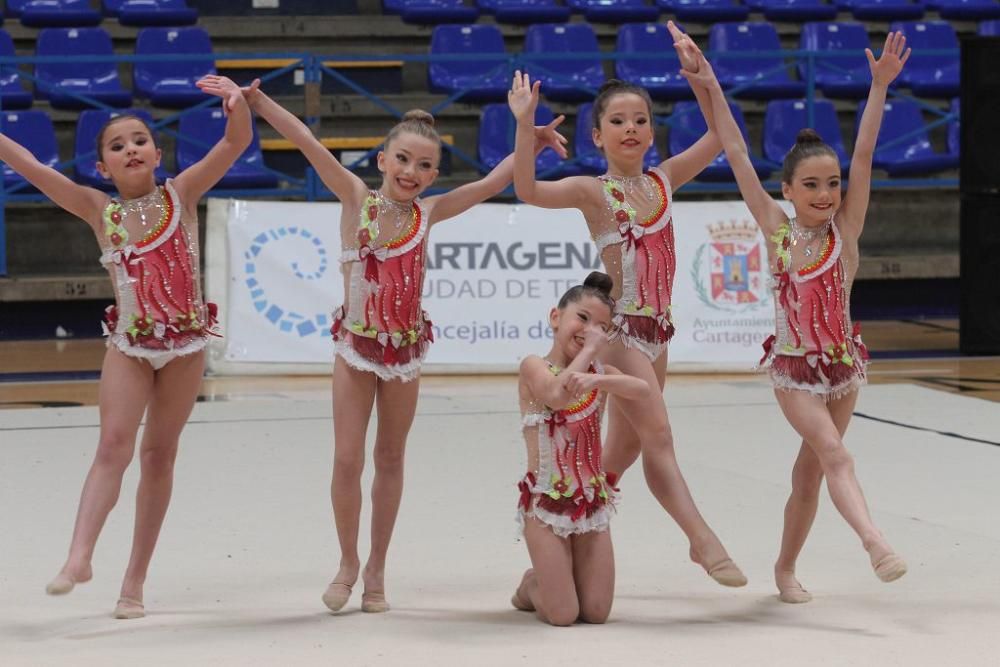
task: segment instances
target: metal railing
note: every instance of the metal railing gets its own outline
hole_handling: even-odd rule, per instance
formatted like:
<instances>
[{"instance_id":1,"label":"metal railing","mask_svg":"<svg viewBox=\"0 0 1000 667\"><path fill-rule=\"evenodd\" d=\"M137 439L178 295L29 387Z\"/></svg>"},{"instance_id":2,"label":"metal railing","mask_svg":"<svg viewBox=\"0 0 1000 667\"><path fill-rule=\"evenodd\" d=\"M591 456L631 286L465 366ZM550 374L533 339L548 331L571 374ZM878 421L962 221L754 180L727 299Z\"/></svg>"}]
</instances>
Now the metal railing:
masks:
<instances>
[{"instance_id":1,"label":"metal railing","mask_svg":"<svg viewBox=\"0 0 1000 667\"><path fill-rule=\"evenodd\" d=\"M231 63L281 59L291 62L267 71L261 77L263 84L302 69L306 124L314 128L319 126L321 87L324 77L334 80L381 109L391 118L398 119L404 114L386 97L373 92L344 72L323 63L332 61L430 64L444 62L480 62L497 63L494 72L504 72L508 81L517 69L546 74L589 95L597 92L574 80L545 69L546 63L576 60L592 61L649 60L649 54L606 52L552 54L496 53L441 55L381 55L335 54L321 55L295 52L241 53L216 53L211 54L76 56L0 57L0 69L18 68L19 76L43 89L61 91L87 107L112 111L118 110L88 95L48 85L22 66L42 63L109 62L117 65L129 63L225 60ZM706 54L710 60L723 55L728 60L781 59L781 64L760 74L760 79L780 70L790 70L798 61L805 64L806 113L810 126L813 121L817 69L838 70L828 60L857 59L857 52L782 50L745 53ZM311 201L332 197L309 167L302 178L261 165L254 165L279 178L280 188L214 189L210 196L302 198ZM11 202L44 202L47 197L31 191L26 182L9 189L0 177L0 276L6 275L6 203ZM209 149L205 143L171 128L183 117L195 111L220 104L219 98L208 97L203 101L154 121L152 130ZM912 99L923 109L938 117L921 128L878 146L877 153L936 127L958 120L954 114L891 89L890 96ZM957 187L958 181L954 178L873 179L873 187ZM734 182L694 183L684 186L687 191L739 193ZM487 167L457 146L445 144L444 148L456 158L480 172L488 171ZM454 91L429 109L434 115L462 100L473 88ZM96 159L96 150L58 163L56 168L64 172L83 161ZM656 124L670 127L672 131L689 131L678 125L679 114L654 116ZM364 164L381 149L376 145L344 166L354 169ZM726 90L727 97L734 97L754 85L754 80ZM958 57L955 50L922 51L922 55ZM664 66L677 67L675 58L664 56ZM763 184L771 190L780 189L780 182L768 181ZM576 164L577 156L563 164Z\"/></svg>"}]
</instances>

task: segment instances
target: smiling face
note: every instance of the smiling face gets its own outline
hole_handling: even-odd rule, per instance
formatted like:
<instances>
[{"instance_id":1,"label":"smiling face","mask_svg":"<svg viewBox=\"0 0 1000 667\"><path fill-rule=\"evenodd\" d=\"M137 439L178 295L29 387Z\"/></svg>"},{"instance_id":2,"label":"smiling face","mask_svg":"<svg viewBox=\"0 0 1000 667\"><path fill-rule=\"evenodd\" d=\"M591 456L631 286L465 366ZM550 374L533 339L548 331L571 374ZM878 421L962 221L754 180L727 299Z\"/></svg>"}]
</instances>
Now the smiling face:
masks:
<instances>
[{"instance_id":1,"label":"smiling face","mask_svg":"<svg viewBox=\"0 0 1000 667\"><path fill-rule=\"evenodd\" d=\"M653 142L654 138L651 110L646 100L636 93L623 92L615 94L608 98L603 110L595 109L595 113L600 112L599 125L593 129L593 139L595 146L602 150L609 162L618 166L629 167L634 171L636 163L641 168L643 157Z\"/></svg>"},{"instance_id":2,"label":"smiling face","mask_svg":"<svg viewBox=\"0 0 1000 667\"><path fill-rule=\"evenodd\" d=\"M434 182L439 172L440 146L432 139L403 131L393 138L378 155L378 168L383 174L382 192L393 200L405 202L413 200Z\"/></svg>"},{"instance_id":3,"label":"smiling face","mask_svg":"<svg viewBox=\"0 0 1000 667\"><path fill-rule=\"evenodd\" d=\"M612 311L608 304L596 296L585 293L579 300L569 302L563 309L555 308L550 312L550 324L555 334L555 343L569 361L575 358L585 345L585 336L588 330L595 329L604 335L611 329Z\"/></svg>"},{"instance_id":4,"label":"smiling face","mask_svg":"<svg viewBox=\"0 0 1000 667\"><path fill-rule=\"evenodd\" d=\"M124 196L134 196L144 194L155 187L154 170L160 164L161 154L146 124L137 118L124 117L112 121L105 127L99 138L97 169L102 176L110 179Z\"/></svg>"},{"instance_id":5,"label":"smiling face","mask_svg":"<svg viewBox=\"0 0 1000 667\"><path fill-rule=\"evenodd\" d=\"M792 174L791 181L782 183L782 190L784 198L792 202L799 222L805 226L814 226L822 224L831 218L841 205L841 170L838 161L832 156L824 154L802 159L796 166Z\"/></svg>"}]
</instances>

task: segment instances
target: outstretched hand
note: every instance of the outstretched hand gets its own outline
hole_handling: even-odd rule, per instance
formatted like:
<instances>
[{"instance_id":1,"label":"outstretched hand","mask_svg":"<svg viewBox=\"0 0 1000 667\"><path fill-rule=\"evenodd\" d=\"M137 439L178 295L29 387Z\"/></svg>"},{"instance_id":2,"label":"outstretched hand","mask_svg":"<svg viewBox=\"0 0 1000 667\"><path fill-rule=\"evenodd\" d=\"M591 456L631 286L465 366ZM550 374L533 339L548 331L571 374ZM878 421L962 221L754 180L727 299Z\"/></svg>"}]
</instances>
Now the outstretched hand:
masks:
<instances>
[{"instance_id":1,"label":"outstretched hand","mask_svg":"<svg viewBox=\"0 0 1000 667\"><path fill-rule=\"evenodd\" d=\"M260 90L261 79L257 78L252 81L250 85L241 87L240 90L244 98L252 110L263 95L263 94Z\"/></svg>"},{"instance_id":2,"label":"outstretched hand","mask_svg":"<svg viewBox=\"0 0 1000 667\"><path fill-rule=\"evenodd\" d=\"M227 77L218 75L207 75L201 79L196 83L197 87L205 93L219 97L223 99L222 107L223 111L227 116L230 111L235 109L237 104L243 100L244 94L239 86ZM259 80L255 82L259 87Z\"/></svg>"},{"instance_id":3,"label":"outstretched hand","mask_svg":"<svg viewBox=\"0 0 1000 667\"><path fill-rule=\"evenodd\" d=\"M540 81L535 81L532 85L529 75L518 70L514 75L511 88L508 94L508 104L516 120L520 123L529 123L533 125L534 119L534 114L538 104L539 96Z\"/></svg>"},{"instance_id":4,"label":"outstretched hand","mask_svg":"<svg viewBox=\"0 0 1000 667\"><path fill-rule=\"evenodd\" d=\"M690 37L676 26L673 21L668 21L667 27L674 41L673 44L681 63L683 69L690 73L695 73L699 72L700 61L703 59L702 53L699 48Z\"/></svg>"},{"instance_id":5,"label":"outstretched hand","mask_svg":"<svg viewBox=\"0 0 1000 667\"><path fill-rule=\"evenodd\" d=\"M706 88L712 85L716 80L715 74L710 64L699 50L697 70L693 72L683 67L678 73L687 80L692 85L698 85Z\"/></svg>"},{"instance_id":6,"label":"outstretched hand","mask_svg":"<svg viewBox=\"0 0 1000 667\"><path fill-rule=\"evenodd\" d=\"M563 160L569 156L566 147L567 139L555 129L565 120L565 115L560 115L548 124L544 126L535 126L534 130L535 142L535 151L536 155L546 148L552 148Z\"/></svg>"},{"instance_id":7,"label":"outstretched hand","mask_svg":"<svg viewBox=\"0 0 1000 667\"><path fill-rule=\"evenodd\" d=\"M865 49L865 53L869 63L873 79L873 84L888 85L897 77L911 53L911 49L905 47L906 39L902 32L896 31L888 34L880 57L876 60L871 49Z\"/></svg>"}]
</instances>

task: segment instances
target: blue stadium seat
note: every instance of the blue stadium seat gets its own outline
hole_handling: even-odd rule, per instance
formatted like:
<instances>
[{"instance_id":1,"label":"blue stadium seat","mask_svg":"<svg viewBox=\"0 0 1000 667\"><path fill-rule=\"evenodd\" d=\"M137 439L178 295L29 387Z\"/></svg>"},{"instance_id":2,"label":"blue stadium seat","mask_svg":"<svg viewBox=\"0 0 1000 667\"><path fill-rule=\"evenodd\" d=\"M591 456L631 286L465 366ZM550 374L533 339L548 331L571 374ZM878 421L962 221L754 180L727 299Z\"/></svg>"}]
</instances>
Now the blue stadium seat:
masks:
<instances>
[{"instance_id":1,"label":"blue stadium seat","mask_svg":"<svg viewBox=\"0 0 1000 667\"><path fill-rule=\"evenodd\" d=\"M955 156L935 152L931 145L919 105L910 100L893 99L886 102L884 115L874 155L873 166L888 172L890 176L906 176L927 174L958 167L958 160ZM859 123L867 102L861 102L857 112L857 123ZM905 136L900 142L884 148L882 147Z\"/></svg>"},{"instance_id":2,"label":"blue stadium seat","mask_svg":"<svg viewBox=\"0 0 1000 667\"><path fill-rule=\"evenodd\" d=\"M571 8L557 4L556 0L478 0L478 5L484 13L493 14L497 22L517 24L560 23L568 21L571 14Z\"/></svg>"},{"instance_id":3,"label":"blue stadium seat","mask_svg":"<svg viewBox=\"0 0 1000 667\"><path fill-rule=\"evenodd\" d=\"M842 169L847 170L850 164L850 157L846 150L833 102L826 100L814 100L814 116L812 125L808 121L808 109L806 100L779 100L768 103L765 111L763 145L765 157L780 166L789 150L793 147L799 130L810 127L816 131L835 151Z\"/></svg>"},{"instance_id":4,"label":"blue stadium seat","mask_svg":"<svg viewBox=\"0 0 1000 667\"><path fill-rule=\"evenodd\" d=\"M516 126L514 119L506 103L484 105L479 128L478 145L478 159L486 167L487 171L491 170L513 151L513 142ZM564 173L561 159L554 150L547 148L536 159L536 176L547 178L561 177ZM539 104L536 111L535 120L536 125L548 124L554 118L551 110L543 104Z\"/></svg>"},{"instance_id":5,"label":"blue stadium seat","mask_svg":"<svg viewBox=\"0 0 1000 667\"><path fill-rule=\"evenodd\" d=\"M921 4L912 0L849 0L848 8L856 19L869 21L902 20L917 19L923 16L925 9Z\"/></svg>"},{"instance_id":6,"label":"blue stadium seat","mask_svg":"<svg viewBox=\"0 0 1000 667\"><path fill-rule=\"evenodd\" d=\"M0 104L4 110L29 108L32 104L32 94L22 87L19 73L16 66L6 65L0 68ZM6 31L0 29L0 57L12 57L16 55L12 39Z\"/></svg>"},{"instance_id":7,"label":"blue stadium seat","mask_svg":"<svg viewBox=\"0 0 1000 667\"><path fill-rule=\"evenodd\" d=\"M708 23L720 21L743 21L749 16L750 9L736 0L656 0L657 4L662 8L674 14L677 20L701 23Z\"/></svg>"},{"instance_id":8,"label":"blue stadium seat","mask_svg":"<svg viewBox=\"0 0 1000 667\"><path fill-rule=\"evenodd\" d=\"M100 12L91 8L89 0L7 0L7 15L18 17L23 25L33 27L98 26L102 19Z\"/></svg>"},{"instance_id":9,"label":"blue stadium seat","mask_svg":"<svg viewBox=\"0 0 1000 667\"><path fill-rule=\"evenodd\" d=\"M156 27L139 30L135 46L136 55L206 54L205 60L172 60L136 62L133 71L135 96L147 99L155 106L178 108L183 108L205 100L207 96L194 85L203 76L216 73L212 52L212 45L207 32L197 27L167 28Z\"/></svg>"},{"instance_id":10,"label":"blue stadium seat","mask_svg":"<svg viewBox=\"0 0 1000 667\"><path fill-rule=\"evenodd\" d=\"M483 60L462 59L429 63L428 70L429 89L433 92L451 95L461 90L465 90L460 100L476 102L504 100L511 84L506 61L501 59L487 61ZM476 24L472 25L437 25L432 32L430 51L431 55L488 54L506 55L503 37L496 25Z\"/></svg>"},{"instance_id":11,"label":"blue stadium seat","mask_svg":"<svg viewBox=\"0 0 1000 667\"><path fill-rule=\"evenodd\" d=\"M914 95L928 97L953 97L959 93L960 77L959 43L954 28L947 21L925 21L921 22L895 22L890 25L890 31L902 31L907 39L907 46L913 49L911 56L897 80L898 85L910 88ZM954 56L924 54L929 50L940 50L952 49L956 52Z\"/></svg>"},{"instance_id":12,"label":"blue stadium seat","mask_svg":"<svg viewBox=\"0 0 1000 667\"><path fill-rule=\"evenodd\" d=\"M1000 17L1000 3L996 0L924 0L924 5L928 10L937 11L941 18L952 20L973 20L990 19Z\"/></svg>"},{"instance_id":13,"label":"blue stadium seat","mask_svg":"<svg viewBox=\"0 0 1000 667\"><path fill-rule=\"evenodd\" d=\"M976 33L981 36L1000 36L1000 20L990 20L981 22Z\"/></svg>"},{"instance_id":14,"label":"blue stadium seat","mask_svg":"<svg viewBox=\"0 0 1000 667\"><path fill-rule=\"evenodd\" d=\"M596 90L604 83L603 62L595 57L582 59L533 60L524 65L533 78L542 80L542 93L551 100L574 101L592 99L594 92L588 92L585 88ZM569 24L542 24L530 26L526 31L523 53L527 55L562 55L576 53L597 53L599 49L595 33L590 25L585 23Z\"/></svg>"},{"instance_id":15,"label":"blue stadium seat","mask_svg":"<svg viewBox=\"0 0 1000 667\"><path fill-rule=\"evenodd\" d=\"M181 116L178 125L178 131L182 136L177 139L176 155L178 171L183 171L202 159L206 154L224 135L226 120L220 108L206 108L192 111ZM278 180L275 175L263 169L264 164L256 124L253 128L253 138L250 145L215 188L261 188L276 187Z\"/></svg>"},{"instance_id":16,"label":"blue stadium seat","mask_svg":"<svg viewBox=\"0 0 1000 667\"><path fill-rule=\"evenodd\" d=\"M74 97L70 93L87 96L109 106L120 107L130 106L132 99L131 93L122 88L115 62L87 62L86 56L114 56L110 36L102 28L48 28L40 31L37 41L36 56L71 56L79 58L76 62L40 63L36 64L36 96L42 99L48 99L54 108L65 109L80 109L89 106L84 102Z\"/></svg>"},{"instance_id":17,"label":"blue stadium seat","mask_svg":"<svg viewBox=\"0 0 1000 667\"><path fill-rule=\"evenodd\" d=\"M78 119L74 147L74 159L77 160L74 165L76 182L109 191L115 189L111 181L101 176L96 167L97 156L96 147L96 139L99 131L111 117L127 114L137 116L152 126L153 120L148 111L140 109L129 109L111 112L97 109L89 109L81 112ZM157 182L163 182L169 175L162 166L156 169L155 174Z\"/></svg>"},{"instance_id":18,"label":"blue stadium seat","mask_svg":"<svg viewBox=\"0 0 1000 667\"><path fill-rule=\"evenodd\" d=\"M646 0L566 0L566 4L575 11L583 13L587 21L599 23L610 23L617 24L633 22L641 22L656 21L661 11L654 5L647 4Z\"/></svg>"},{"instance_id":19,"label":"blue stadium seat","mask_svg":"<svg viewBox=\"0 0 1000 667\"><path fill-rule=\"evenodd\" d=\"M758 51L781 51L781 46L776 29L770 23L717 23L711 26L709 36L709 51L717 52L712 63L719 81L726 89L750 84L735 95L739 97L766 99L778 97L801 97L805 91L805 83L792 80L781 57L769 56L759 58L727 57L725 53L748 54Z\"/></svg>"},{"instance_id":20,"label":"blue stadium seat","mask_svg":"<svg viewBox=\"0 0 1000 667\"><path fill-rule=\"evenodd\" d=\"M145 27L152 26L182 26L197 23L198 10L188 7L186 0L103 0L104 14L118 19L122 25Z\"/></svg>"},{"instance_id":21,"label":"blue stadium seat","mask_svg":"<svg viewBox=\"0 0 1000 667\"><path fill-rule=\"evenodd\" d=\"M765 18L770 21L815 21L832 19L839 13L836 5L825 0L762 0L760 9L764 12Z\"/></svg>"},{"instance_id":22,"label":"blue stadium seat","mask_svg":"<svg viewBox=\"0 0 1000 667\"><path fill-rule=\"evenodd\" d=\"M592 102L581 104L577 112L577 118L574 136L574 155L582 173L597 175L604 174L607 170L607 162L604 156L594 144L592 137ZM644 155L644 169L658 166L663 160L654 143Z\"/></svg>"},{"instance_id":23,"label":"blue stadium seat","mask_svg":"<svg viewBox=\"0 0 1000 667\"><path fill-rule=\"evenodd\" d=\"M957 159L960 157L960 147L961 143L960 132L961 117L960 110L960 99L956 98L951 101L949 111L956 116L956 119L949 122L947 126L947 142L948 154Z\"/></svg>"},{"instance_id":24,"label":"blue stadium seat","mask_svg":"<svg viewBox=\"0 0 1000 667\"><path fill-rule=\"evenodd\" d=\"M665 25L652 23L645 24L629 24L619 27L616 50L625 54L644 54L641 59L623 59L616 61L616 78L644 87L655 99L690 99L694 96L689 84L679 73L680 63L672 44L672 39Z\"/></svg>"},{"instance_id":25,"label":"blue stadium seat","mask_svg":"<svg viewBox=\"0 0 1000 667\"><path fill-rule=\"evenodd\" d=\"M707 130L707 125L696 102L685 101L676 103L671 118L669 141L669 154L675 156L687 149L703 136ZM720 153L710 165L697 176L697 180L706 181L733 181L734 175L724 153ZM773 166L767 160L751 155L751 162L759 178L764 179L772 172ZM747 130L741 108L730 100L729 106L748 146L749 142Z\"/></svg>"},{"instance_id":26,"label":"blue stadium seat","mask_svg":"<svg viewBox=\"0 0 1000 667\"><path fill-rule=\"evenodd\" d=\"M479 15L479 8L464 4L464 0L383 0L384 13L399 14L404 22L417 24L434 25L445 23L474 23Z\"/></svg>"},{"instance_id":27,"label":"blue stadium seat","mask_svg":"<svg viewBox=\"0 0 1000 667\"><path fill-rule=\"evenodd\" d=\"M851 52L851 57L815 57L815 84L827 97L861 99L867 96L871 81L870 68L863 49L870 47L870 41L864 25L857 23L817 22L803 24L800 41L800 49L817 52L832 51L844 51ZM807 80L807 62L799 61L799 73L802 80Z\"/></svg>"},{"instance_id":28,"label":"blue stadium seat","mask_svg":"<svg viewBox=\"0 0 1000 667\"><path fill-rule=\"evenodd\" d=\"M26 111L6 112L0 113L0 132L26 148L42 163L50 167L55 167L59 162L58 148L53 124L46 112L30 110ZM25 184L25 180L5 163L2 163L4 185L6 189ZM18 192L35 192L30 185L22 189Z\"/></svg>"}]
</instances>

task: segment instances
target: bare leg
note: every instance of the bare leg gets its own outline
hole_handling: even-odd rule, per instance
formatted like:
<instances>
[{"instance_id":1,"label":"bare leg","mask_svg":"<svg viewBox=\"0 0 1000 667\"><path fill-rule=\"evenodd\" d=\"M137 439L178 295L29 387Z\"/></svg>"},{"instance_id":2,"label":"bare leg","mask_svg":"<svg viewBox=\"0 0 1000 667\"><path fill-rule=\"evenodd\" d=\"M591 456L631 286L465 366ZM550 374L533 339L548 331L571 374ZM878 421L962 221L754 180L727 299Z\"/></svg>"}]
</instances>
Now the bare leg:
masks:
<instances>
[{"instance_id":1,"label":"bare leg","mask_svg":"<svg viewBox=\"0 0 1000 667\"><path fill-rule=\"evenodd\" d=\"M843 411L847 412L844 429L857 397L857 392L831 402L828 407L821 398L802 391L789 391L775 390L777 400L788 421L815 453L827 481L827 487L836 508L859 536L880 578L889 582L905 573L905 564L892 550L872 521L865 499L855 474L853 458L843 444L839 426L835 421L834 414L843 419ZM886 558L891 560L889 571L885 572Z\"/></svg>"},{"instance_id":2,"label":"bare leg","mask_svg":"<svg viewBox=\"0 0 1000 667\"><path fill-rule=\"evenodd\" d=\"M549 527L529 516L525 522L524 535L533 567L526 574L514 597L528 603L535 611L540 620L555 626L567 626L573 624L581 614L574 579L573 550L569 539L556 536Z\"/></svg>"},{"instance_id":3,"label":"bare leg","mask_svg":"<svg viewBox=\"0 0 1000 667\"><path fill-rule=\"evenodd\" d=\"M171 497L174 469L180 434L187 422L200 389L205 360L204 351L175 359L155 373L154 386L140 449L141 476L137 492L135 522L132 549L121 590L121 599L132 604L119 605L133 609L122 609L121 618L136 618L142 610L143 587L151 559Z\"/></svg>"},{"instance_id":4,"label":"bare leg","mask_svg":"<svg viewBox=\"0 0 1000 667\"><path fill-rule=\"evenodd\" d=\"M362 498L361 491L361 478L365 457L365 440L375 394L377 378L374 374L357 370L351 367L338 356L335 361L333 377L333 412L335 449L331 496L341 555L339 570L323 596L324 603L333 611L339 610L347 601L360 569L360 559L358 551L358 537Z\"/></svg>"},{"instance_id":5,"label":"bare leg","mask_svg":"<svg viewBox=\"0 0 1000 667\"><path fill-rule=\"evenodd\" d=\"M602 462L605 471L612 473L621 478L627 470L638 458L642 450L641 441L625 412L622 402L616 396L610 396L609 401L609 423L608 434L604 447ZM665 385L666 371L666 351L652 363L654 373L660 388L661 394Z\"/></svg>"},{"instance_id":6,"label":"bare leg","mask_svg":"<svg viewBox=\"0 0 1000 667\"><path fill-rule=\"evenodd\" d=\"M745 586L746 579L729 557L721 542L704 520L697 508L677 463L669 421L661 393L652 393L643 398L631 401L619 401L619 406L640 439L644 474L649 488L658 501L683 530L690 543L689 553L693 561L699 564L720 584L732 586ZM609 347L605 360L623 373L646 380L651 387L661 386L653 366L645 356L634 350L628 350L618 343ZM608 440L614 448L621 447L615 433L609 432ZM666 364L665 356L657 363Z\"/></svg>"},{"instance_id":7,"label":"bare leg","mask_svg":"<svg viewBox=\"0 0 1000 667\"><path fill-rule=\"evenodd\" d=\"M110 511L118 501L123 475L133 456L136 434L153 387L153 370L148 363L128 357L111 346L105 355L99 389L100 435L97 451L83 487L68 558L60 572L47 587L48 594L64 594L70 592L76 583L88 581L92 575L91 561L96 542Z\"/></svg>"},{"instance_id":8,"label":"bare leg","mask_svg":"<svg viewBox=\"0 0 1000 667\"><path fill-rule=\"evenodd\" d=\"M364 570L365 590L361 607L364 611L381 612L389 610L385 598L384 572L388 548L401 501L404 478L404 460L406 440L414 418L419 390L419 378L409 382L391 381L379 381L376 393L378 424L374 451L375 473L372 490L371 551Z\"/></svg>"},{"instance_id":9,"label":"bare leg","mask_svg":"<svg viewBox=\"0 0 1000 667\"><path fill-rule=\"evenodd\" d=\"M791 603L801 603L811 601L812 595L802 587L795 574L797 560L815 518L823 476L823 471L819 459L807 442L803 440L792 473L792 491L785 508L781 548L775 567L775 578L780 600ZM829 406L832 419L841 437L845 434L852 415L857 392Z\"/></svg>"},{"instance_id":10,"label":"bare leg","mask_svg":"<svg viewBox=\"0 0 1000 667\"><path fill-rule=\"evenodd\" d=\"M573 536L570 540L572 546L574 577L579 607L579 620L588 623L603 624L607 619L611 610L614 594L615 574L613 548L609 530Z\"/></svg>"}]
</instances>

